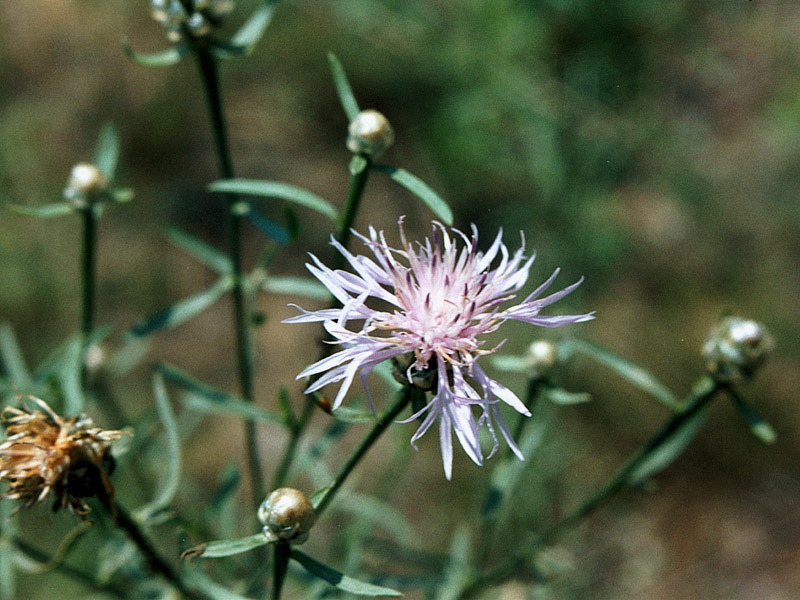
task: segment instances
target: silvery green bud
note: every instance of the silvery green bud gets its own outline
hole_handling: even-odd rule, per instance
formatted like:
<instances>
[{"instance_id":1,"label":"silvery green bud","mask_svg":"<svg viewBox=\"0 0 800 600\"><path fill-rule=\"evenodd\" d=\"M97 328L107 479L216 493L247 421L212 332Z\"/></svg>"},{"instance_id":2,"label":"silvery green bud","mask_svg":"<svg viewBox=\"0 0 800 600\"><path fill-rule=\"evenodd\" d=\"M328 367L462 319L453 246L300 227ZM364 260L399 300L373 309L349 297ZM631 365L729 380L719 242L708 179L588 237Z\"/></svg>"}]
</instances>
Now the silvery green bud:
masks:
<instances>
[{"instance_id":1,"label":"silvery green bud","mask_svg":"<svg viewBox=\"0 0 800 600\"><path fill-rule=\"evenodd\" d=\"M390 147L394 140L393 130L385 116L377 111L373 110L366 110L359 113L354 120L350 123L348 131L347 148L354 153L364 154L375 158L379 156Z\"/></svg>"},{"instance_id":2,"label":"silvery green bud","mask_svg":"<svg viewBox=\"0 0 800 600\"><path fill-rule=\"evenodd\" d=\"M209 21L201 12L194 12L189 18L187 22L187 26L191 33L195 37L203 37L209 35L213 28L212 24Z\"/></svg>"},{"instance_id":3,"label":"silvery green bud","mask_svg":"<svg viewBox=\"0 0 800 600\"><path fill-rule=\"evenodd\" d=\"M292 488L279 488L269 494L258 510L258 519L263 525L264 535L271 541L282 541L297 545L304 543L308 538L310 530L314 523L316 518L314 510L308 498L301 492Z\"/></svg>"},{"instance_id":4,"label":"silvery green bud","mask_svg":"<svg viewBox=\"0 0 800 600\"><path fill-rule=\"evenodd\" d=\"M707 368L716 379L724 381L738 380L751 375L764 363L768 355L774 348L774 339L762 323L734 316L722 319L712 330L704 343L702 351L707 363Z\"/></svg>"},{"instance_id":5,"label":"silvery green bud","mask_svg":"<svg viewBox=\"0 0 800 600\"><path fill-rule=\"evenodd\" d=\"M103 191L107 188L108 184L107 180L99 168L92 164L88 163L79 163L72 168L64 193L64 197L80 208L87 206L96 194Z\"/></svg>"},{"instance_id":6,"label":"silvery green bud","mask_svg":"<svg viewBox=\"0 0 800 600\"><path fill-rule=\"evenodd\" d=\"M555 346L552 342L545 340L536 340L529 347L526 356L526 360L530 367L533 377L539 377L544 376L557 363L557 351Z\"/></svg>"}]
</instances>

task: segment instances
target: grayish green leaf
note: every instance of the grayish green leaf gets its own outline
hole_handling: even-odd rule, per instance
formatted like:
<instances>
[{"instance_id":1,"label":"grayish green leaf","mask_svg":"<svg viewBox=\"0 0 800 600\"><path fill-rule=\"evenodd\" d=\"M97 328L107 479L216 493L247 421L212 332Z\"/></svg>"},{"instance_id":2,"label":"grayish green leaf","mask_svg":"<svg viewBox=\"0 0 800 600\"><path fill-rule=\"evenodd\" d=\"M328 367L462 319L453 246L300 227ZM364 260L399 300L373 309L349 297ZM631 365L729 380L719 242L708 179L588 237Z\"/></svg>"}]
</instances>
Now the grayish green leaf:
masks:
<instances>
[{"instance_id":1,"label":"grayish green leaf","mask_svg":"<svg viewBox=\"0 0 800 600\"><path fill-rule=\"evenodd\" d=\"M291 558L296 561L312 575L327 582L331 585L342 591L361 596L388 596L397 597L402 595L399 591L363 582L349 577L297 550L292 548Z\"/></svg>"},{"instance_id":2,"label":"grayish green leaf","mask_svg":"<svg viewBox=\"0 0 800 600\"><path fill-rule=\"evenodd\" d=\"M420 179L404 169L387 165L373 165L373 169L385 174L397 183L404 187L424 202L445 225L453 225L453 215L449 205L424 182Z\"/></svg>"},{"instance_id":3,"label":"grayish green leaf","mask_svg":"<svg viewBox=\"0 0 800 600\"><path fill-rule=\"evenodd\" d=\"M157 411L164 429L166 448L165 464L159 471L159 480L156 486L156 493L151 502L139 508L136 512L138 519L143 522L151 516L169 506L178 491L181 472L181 455L180 438L177 422L167 392L166 386L162 375L157 372L153 377L153 392Z\"/></svg>"},{"instance_id":4,"label":"grayish green leaf","mask_svg":"<svg viewBox=\"0 0 800 600\"><path fill-rule=\"evenodd\" d=\"M226 274L232 272L232 267L230 258L225 254L217 249L186 232L175 227L171 227L166 230L166 235L170 242L184 250L205 265L221 274Z\"/></svg>"},{"instance_id":5,"label":"grayish green leaf","mask_svg":"<svg viewBox=\"0 0 800 600\"><path fill-rule=\"evenodd\" d=\"M251 600L244 596L238 594L215 582L204 573L198 570L186 570L185 575L189 587L196 589L212 600Z\"/></svg>"},{"instance_id":6,"label":"grayish green leaf","mask_svg":"<svg viewBox=\"0 0 800 600\"><path fill-rule=\"evenodd\" d=\"M354 176L359 174L365 170L369 165L369 160L364 156L360 154L354 154L349 163L348 168L350 174Z\"/></svg>"},{"instance_id":7,"label":"grayish green leaf","mask_svg":"<svg viewBox=\"0 0 800 600\"><path fill-rule=\"evenodd\" d=\"M276 222L262 215L257 211L251 208L246 215L249 220L263 233L270 239L280 244L286 245L292 240L292 236L288 228L283 226Z\"/></svg>"},{"instance_id":8,"label":"grayish green leaf","mask_svg":"<svg viewBox=\"0 0 800 600\"><path fill-rule=\"evenodd\" d=\"M461 593L469 582L472 573L471 562L471 537L469 529L463 524L457 528L452 540L450 550L450 559L444 573L444 580L437 595L435 600L457 600L461 597Z\"/></svg>"},{"instance_id":9,"label":"grayish green leaf","mask_svg":"<svg viewBox=\"0 0 800 600\"><path fill-rule=\"evenodd\" d=\"M531 363L529 359L521 356L503 355L499 355L492 357L491 362L492 366L499 371L527 374L531 371Z\"/></svg>"},{"instance_id":10,"label":"grayish green leaf","mask_svg":"<svg viewBox=\"0 0 800 600\"><path fill-rule=\"evenodd\" d=\"M126 203L132 200L135 195L133 190L129 188L115 188L108 190L107 194L112 201L119 204Z\"/></svg>"},{"instance_id":11,"label":"grayish green leaf","mask_svg":"<svg viewBox=\"0 0 800 600\"><path fill-rule=\"evenodd\" d=\"M222 296L233 288L233 278L229 276L222 276L210 287L196 295L175 304L136 324L129 330L129 334L138 337L144 337L164 330L171 329L189 320L205 310L219 300Z\"/></svg>"},{"instance_id":12,"label":"grayish green leaf","mask_svg":"<svg viewBox=\"0 0 800 600\"><path fill-rule=\"evenodd\" d=\"M680 408L680 402L669 388L656 379L653 375L643 368L603 348L583 340L573 338L560 343L558 349L560 359L564 360L576 352L581 353L604 365L612 370L639 389L655 398L674 411Z\"/></svg>"},{"instance_id":13,"label":"grayish green leaf","mask_svg":"<svg viewBox=\"0 0 800 600\"><path fill-rule=\"evenodd\" d=\"M64 359L60 370L59 377L64 395L64 414L69 415L77 415L84 412L84 394L81 380L82 364L84 360L84 347L81 336L75 336L68 342Z\"/></svg>"},{"instance_id":14,"label":"grayish green leaf","mask_svg":"<svg viewBox=\"0 0 800 600\"><path fill-rule=\"evenodd\" d=\"M700 431L708 416L708 408L704 407L688 418L662 443L651 451L628 476L627 483L632 486L638 485L662 471L666 468L680 456Z\"/></svg>"},{"instance_id":15,"label":"grayish green leaf","mask_svg":"<svg viewBox=\"0 0 800 600\"><path fill-rule=\"evenodd\" d=\"M122 46L123 50L128 57L134 62L142 66L149 67L165 67L174 65L180 62L190 51L189 45L183 44L174 46L160 52L149 54L139 53L134 50L126 40L122 40Z\"/></svg>"},{"instance_id":16,"label":"grayish green leaf","mask_svg":"<svg viewBox=\"0 0 800 600\"><path fill-rule=\"evenodd\" d=\"M43 219L56 218L71 214L76 211L72 205L63 201L62 203L55 203L37 206L19 205L8 205L9 209L19 214Z\"/></svg>"},{"instance_id":17,"label":"grayish green leaf","mask_svg":"<svg viewBox=\"0 0 800 600\"><path fill-rule=\"evenodd\" d=\"M337 93L345 113L347 115L348 121L352 122L358 115L360 110L347 77L344 69L340 61L333 53L329 52L328 57L329 63Z\"/></svg>"},{"instance_id":18,"label":"grayish green leaf","mask_svg":"<svg viewBox=\"0 0 800 600\"><path fill-rule=\"evenodd\" d=\"M250 17L230 40L232 46L242 49L245 55L250 53L261 38L272 19L274 12L274 2L264 2Z\"/></svg>"},{"instance_id":19,"label":"grayish green leaf","mask_svg":"<svg viewBox=\"0 0 800 600\"><path fill-rule=\"evenodd\" d=\"M735 406L740 415L744 418L748 425L752 434L763 443L768 444L774 444L777 440L777 435L773 428L757 414L753 408L745 402L738 392L731 388L728 388Z\"/></svg>"},{"instance_id":20,"label":"grayish green leaf","mask_svg":"<svg viewBox=\"0 0 800 600\"><path fill-rule=\"evenodd\" d=\"M23 355L12 327L7 323L0 323L0 357L4 369L11 383L21 388L29 386L32 382L32 377L25 363Z\"/></svg>"},{"instance_id":21,"label":"grayish green leaf","mask_svg":"<svg viewBox=\"0 0 800 600\"><path fill-rule=\"evenodd\" d=\"M417 539L413 526L401 512L379 498L362 494L352 493L346 493L346 500L337 504L335 510L353 514L379 527L392 535L398 543L409 546L413 545Z\"/></svg>"},{"instance_id":22,"label":"grayish green leaf","mask_svg":"<svg viewBox=\"0 0 800 600\"><path fill-rule=\"evenodd\" d=\"M208 187L209 191L216 192L242 194L265 197L278 198L316 211L326 216L335 223L338 218L338 212L329 202L309 191L293 185L280 182L245 179L229 179L211 183Z\"/></svg>"},{"instance_id":23,"label":"grayish green leaf","mask_svg":"<svg viewBox=\"0 0 800 600\"><path fill-rule=\"evenodd\" d=\"M15 530L16 523L12 518L12 512L14 507L11 502L5 501L0 503L0 600L13 600L16 596L16 573L14 560L16 552L12 540Z\"/></svg>"},{"instance_id":24,"label":"grayish green leaf","mask_svg":"<svg viewBox=\"0 0 800 600\"><path fill-rule=\"evenodd\" d=\"M219 540L205 543L194 547L186 551L182 554L182 558L186 559L198 557L207 558L217 558L230 556L246 552L259 547L267 545L272 542L262 533L258 533L247 537L228 540Z\"/></svg>"},{"instance_id":25,"label":"grayish green leaf","mask_svg":"<svg viewBox=\"0 0 800 600\"><path fill-rule=\"evenodd\" d=\"M544 390L544 395L547 399L555 404L562 405L569 405L583 403L587 402L591 400L591 395L588 393L579 393L571 392L559 387L546 387Z\"/></svg>"},{"instance_id":26,"label":"grayish green leaf","mask_svg":"<svg viewBox=\"0 0 800 600\"><path fill-rule=\"evenodd\" d=\"M331 299L331 294L323 284L316 280L307 278L297 277L285 277L268 275L261 284L261 289L270 293L304 297L318 300L327 301Z\"/></svg>"},{"instance_id":27,"label":"grayish green leaf","mask_svg":"<svg viewBox=\"0 0 800 600\"><path fill-rule=\"evenodd\" d=\"M94 159L94 164L103 174L109 182L113 180L120 152L120 142L118 133L116 127L111 123L106 123L102 128L99 137Z\"/></svg>"}]
</instances>

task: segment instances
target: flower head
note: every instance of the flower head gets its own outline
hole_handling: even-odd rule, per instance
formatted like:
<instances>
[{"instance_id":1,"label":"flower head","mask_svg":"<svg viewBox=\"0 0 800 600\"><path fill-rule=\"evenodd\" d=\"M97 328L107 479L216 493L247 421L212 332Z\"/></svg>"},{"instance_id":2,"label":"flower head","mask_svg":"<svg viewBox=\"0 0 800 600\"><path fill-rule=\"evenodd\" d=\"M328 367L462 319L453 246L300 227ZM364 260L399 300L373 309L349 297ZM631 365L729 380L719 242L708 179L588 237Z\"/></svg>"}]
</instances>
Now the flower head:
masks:
<instances>
[{"instance_id":1,"label":"flower head","mask_svg":"<svg viewBox=\"0 0 800 600\"><path fill-rule=\"evenodd\" d=\"M108 476L113 468L113 459L109 452L111 442L121 437L124 432L104 430L94 426L90 418L84 415L65 419L56 414L44 401L36 398L28 398L39 410L8 407L2 412L2 420L7 424L5 441L0 445L0 479L10 486L4 497L22 500L24 508L43 501L51 494L54 498L54 510L65 507L80 517L90 510L83 499L100 493L111 496L113 492Z\"/></svg>"},{"instance_id":2,"label":"flower head","mask_svg":"<svg viewBox=\"0 0 800 600\"><path fill-rule=\"evenodd\" d=\"M517 320L541 326L552 327L593 319L593 315L543 316L539 311L573 291L581 281L548 296L541 296L553 282L559 270L519 303L503 308L525 284L533 258L525 258L522 247L511 256L502 241L502 230L485 253L477 250L478 234L473 225L471 237L435 222L432 237L417 245L408 242L400 220L401 249L390 248L383 233L370 228L368 238L358 234L375 258L352 254L334 240L332 244L347 259L355 273L329 269L314 255L308 268L343 305L339 308L307 312L286 321L295 323L322 321L326 329L344 349L306 368L297 378L320 375L305 392L311 393L330 383L342 382L332 408L338 408L358 371L366 391L366 378L376 365L391 358L403 365L407 384L426 382L434 398L408 420L423 418L411 441L412 445L439 419L440 442L446 476L449 480L452 470L452 431L474 463L482 464L483 457L477 431L485 424L498 447L495 426L518 457L523 458L500 415L498 404L501 400L523 414L531 414L513 392L488 376L478 364L479 357L497 350L485 347L483 336L494 331L507 320ZM346 328L351 321L362 323L355 332ZM370 301L384 306L367 306Z\"/></svg>"}]
</instances>

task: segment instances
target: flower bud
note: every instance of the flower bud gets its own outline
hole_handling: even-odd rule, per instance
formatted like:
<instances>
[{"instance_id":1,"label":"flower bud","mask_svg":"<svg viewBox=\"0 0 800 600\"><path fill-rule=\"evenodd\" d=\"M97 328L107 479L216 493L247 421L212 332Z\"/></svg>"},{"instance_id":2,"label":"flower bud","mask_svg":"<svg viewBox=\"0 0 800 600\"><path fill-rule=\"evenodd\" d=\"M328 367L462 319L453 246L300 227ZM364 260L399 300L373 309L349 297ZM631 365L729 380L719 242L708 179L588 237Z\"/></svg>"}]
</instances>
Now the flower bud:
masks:
<instances>
[{"instance_id":1,"label":"flower bud","mask_svg":"<svg viewBox=\"0 0 800 600\"><path fill-rule=\"evenodd\" d=\"M557 361L557 351L555 346L552 342L545 340L537 340L530 344L527 353L526 360L534 377L541 377L548 373L555 365Z\"/></svg>"},{"instance_id":2,"label":"flower bud","mask_svg":"<svg viewBox=\"0 0 800 600\"><path fill-rule=\"evenodd\" d=\"M314 510L308 498L300 491L290 488L279 488L269 494L258 510L258 519L264 525L263 532L270 541L282 541L297 545L304 543L308 538L310 530L314 523L316 518Z\"/></svg>"},{"instance_id":3,"label":"flower bud","mask_svg":"<svg viewBox=\"0 0 800 600\"><path fill-rule=\"evenodd\" d=\"M388 121L384 115L374 110L366 110L359 113L349 126L349 135L347 141L347 148L354 153L364 154L375 158L379 156L390 147L394 140L393 131Z\"/></svg>"},{"instance_id":4,"label":"flower bud","mask_svg":"<svg viewBox=\"0 0 800 600\"><path fill-rule=\"evenodd\" d=\"M702 351L709 371L718 380L727 381L740 380L753 374L765 361L768 355L774 348L774 340L763 324L739 317L726 317L715 326L704 343Z\"/></svg>"},{"instance_id":5,"label":"flower bud","mask_svg":"<svg viewBox=\"0 0 800 600\"><path fill-rule=\"evenodd\" d=\"M108 184L107 180L99 168L92 164L88 163L79 163L73 167L66 187L64 191L64 197L80 207L84 206L90 201L92 196L106 189Z\"/></svg>"},{"instance_id":6,"label":"flower bud","mask_svg":"<svg viewBox=\"0 0 800 600\"><path fill-rule=\"evenodd\" d=\"M189 18L187 22L187 26L191 33L195 37L203 37L209 35L213 28L212 24L209 21L201 12L194 12Z\"/></svg>"}]
</instances>

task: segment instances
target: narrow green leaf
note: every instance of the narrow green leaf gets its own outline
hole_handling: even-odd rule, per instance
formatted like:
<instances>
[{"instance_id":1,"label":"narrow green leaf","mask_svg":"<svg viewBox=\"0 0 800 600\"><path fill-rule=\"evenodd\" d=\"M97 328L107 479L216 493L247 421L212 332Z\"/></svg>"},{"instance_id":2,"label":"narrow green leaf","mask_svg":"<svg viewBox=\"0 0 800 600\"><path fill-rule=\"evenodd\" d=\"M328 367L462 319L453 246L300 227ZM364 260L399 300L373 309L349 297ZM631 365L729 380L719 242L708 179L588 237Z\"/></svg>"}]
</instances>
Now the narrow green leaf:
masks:
<instances>
[{"instance_id":1,"label":"narrow green leaf","mask_svg":"<svg viewBox=\"0 0 800 600\"><path fill-rule=\"evenodd\" d=\"M253 404L215 389L174 366L165 364L157 364L155 370L165 378L193 394L186 400L194 409L203 410L210 413L223 414L241 417L247 420L274 423L283 423L282 419L278 416Z\"/></svg>"},{"instance_id":2,"label":"narrow green leaf","mask_svg":"<svg viewBox=\"0 0 800 600\"><path fill-rule=\"evenodd\" d=\"M204 543L185 551L181 556L183 559L187 559L199 557L206 558L217 558L230 556L243 553L259 547L267 545L271 543L263 533L258 533L247 537L228 540L220 540Z\"/></svg>"},{"instance_id":3,"label":"narrow green leaf","mask_svg":"<svg viewBox=\"0 0 800 600\"><path fill-rule=\"evenodd\" d=\"M291 558L296 561L308 571L312 575L327 582L338 589L355 595L376 597L377 596L388 596L397 597L402 595L399 591L359 581L349 577L324 564L319 562L298 550L292 549L291 554Z\"/></svg>"},{"instance_id":4,"label":"narrow green leaf","mask_svg":"<svg viewBox=\"0 0 800 600\"><path fill-rule=\"evenodd\" d=\"M471 537L469 529L463 524L457 528L452 540L450 550L450 559L444 573L444 581L435 600L457 600L462 597L462 592L470 580L472 573L470 561L471 547Z\"/></svg>"},{"instance_id":5,"label":"narrow green leaf","mask_svg":"<svg viewBox=\"0 0 800 600\"><path fill-rule=\"evenodd\" d=\"M529 359L521 356L505 355L500 355L492 357L491 362L492 366L499 371L527 374L531 371L531 363Z\"/></svg>"},{"instance_id":6,"label":"narrow green leaf","mask_svg":"<svg viewBox=\"0 0 800 600\"><path fill-rule=\"evenodd\" d=\"M185 577L189 587L196 589L212 600L251 600L248 598L236 593L221 585L215 582L203 572L196 570L185 570Z\"/></svg>"},{"instance_id":7,"label":"narrow green leaf","mask_svg":"<svg viewBox=\"0 0 800 600\"><path fill-rule=\"evenodd\" d=\"M223 276L210 287L196 295L177 303L134 325L129 331L132 336L143 337L165 330L173 328L187 321L207 309L221 298L224 294L233 288L233 279L229 276Z\"/></svg>"},{"instance_id":8,"label":"narrow green leaf","mask_svg":"<svg viewBox=\"0 0 800 600\"><path fill-rule=\"evenodd\" d=\"M256 227L270 239L282 245L288 244L292 238L290 231L285 227L274 221L260 214L258 211L251 209L246 216Z\"/></svg>"},{"instance_id":9,"label":"narrow green leaf","mask_svg":"<svg viewBox=\"0 0 800 600\"><path fill-rule=\"evenodd\" d=\"M708 408L704 407L688 418L663 442L651 451L631 473L626 482L632 486L638 485L662 471L666 468L680 456L700 431L708 416Z\"/></svg>"},{"instance_id":10,"label":"narrow green leaf","mask_svg":"<svg viewBox=\"0 0 800 600\"><path fill-rule=\"evenodd\" d=\"M328 57L329 63L337 93L345 113L347 115L348 121L352 122L358 115L360 110L345 72L344 68L338 58L332 52L328 52Z\"/></svg>"},{"instance_id":11,"label":"narrow green leaf","mask_svg":"<svg viewBox=\"0 0 800 600\"><path fill-rule=\"evenodd\" d=\"M75 336L68 342L64 359L60 369L59 378L64 396L64 413L68 415L78 415L84 411L84 394L80 375L82 370L81 365L84 359L84 346L80 336Z\"/></svg>"},{"instance_id":12,"label":"narrow green leaf","mask_svg":"<svg viewBox=\"0 0 800 600\"><path fill-rule=\"evenodd\" d=\"M129 202L134 198L135 194L133 190L129 188L114 188L109 190L108 190L107 194L111 201L119 204L123 204Z\"/></svg>"},{"instance_id":13,"label":"narrow green leaf","mask_svg":"<svg viewBox=\"0 0 800 600\"><path fill-rule=\"evenodd\" d=\"M75 210L71 204L65 202L61 203L55 203L37 206L19 205L8 205L9 209L16 213L27 216L45 219L61 217L67 215L72 214Z\"/></svg>"},{"instance_id":14,"label":"narrow green leaf","mask_svg":"<svg viewBox=\"0 0 800 600\"><path fill-rule=\"evenodd\" d=\"M413 526L401 512L381 499L369 495L354 493L346 493L346 500L337 504L335 510L352 514L359 517L379 527L392 535L398 543L408 546L412 546L417 538Z\"/></svg>"},{"instance_id":15,"label":"narrow green leaf","mask_svg":"<svg viewBox=\"0 0 800 600\"><path fill-rule=\"evenodd\" d=\"M21 388L29 386L32 382L32 377L27 367L15 334L10 324L4 322L0 324L0 359L11 383Z\"/></svg>"},{"instance_id":16,"label":"narrow green leaf","mask_svg":"<svg viewBox=\"0 0 800 600\"><path fill-rule=\"evenodd\" d=\"M421 199L434 213L438 217L447 225L453 225L453 214L448 204L422 180L404 169L387 165L373 165L373 169L383 173Z\"/></svg>"},{"instance_id":17,"label":"narrow green leaf","mask_svg":"<svg viewBox=\"0 0 800 600\"><path fill-rule=\"evenodd\" d=\"M732 388L728 388L734 403L735 408L744 419L748 425L752 434L763 443L768 444L774 444L777 440L777 435L772 426L762 419L750 405Z\"/></svg>"},{"instance_id":18,"label":"narrow green leaf","mask_svg":"<svg viewBox=\"0 0 800 600\"><path fill-rule=\"evenodd\" d=\"M330 300L332 296L325 286L316 280L299 277L291 277L267 276L261 284L261 289L269 293L280 294L292 296L298 296L325 301Z\"/></svg>"},{"instance_id":19,"label":"narrow green leaf","mask_svg":"<svg viewBox=\"0 0 800 600\"><path fill-rule=\"evenodd\" d=\"M149 54L139 53L134 50L126 40L122 40L122 46L123 50L130 60L142 66L155 68L172 66L180 62L190 51L189 45L183 44L174 46L160 52Z\"/></svg>"},{"instance_id":20,"label":"narrow green leaf","mask_svg":"<svg viewBox=\"0 0 800 600\"><path fill-rule=\"evenodd\" d=\"M182 230L175 227L169 227L166 232L167 239L176 246L184 250L189 254L205 265L221 274L226 274L232 272L232 267L230 258L225 254L203 241Z\"/></svg>"},{"instance_id":21,"label":"narrow green leaf","mask_svg":"<svg viewBox=\"0 0 800 600\"><path fill-rule=\"evenodd\" d=\"M235 462L229 462L223 469L219 477L210 501L206 508L206 521L221 538L234 538L240 521L237 517L236 491L241 481L241 472Z\"/></svg>"},{"instance_id":22,"label":"narrow green leaf","mask_svg":"<svg viewBox=\"0 0 800 600\"><path fill-rule=\"evenodd\" d=\"M181 455L180 438L177 422L168 395L163 376L157 372L153 377L153 392L156 408L164 430L166 450L166 457L159 474L159 479L156 485L156 492L151 502L139 508L136 512L141 520L145 521L151 516L169 506L178 491L181 472Z\"/></svg>"},{"instance_id":23,"label":"narrow green leaf","mask_svg":"<svg viewBox=\"0 0 800 600\"><path fill-rule=\"evenodd\" d=\"M669 388L656 379L651 373L639 366L607 350L587 341L573 338L562 342L559 346L559 353L568 355L575 352L579 352L608 367L637 388L652 396L674 411L680 408L680 402Z\"/></svg>"},{"instance_id":24,"label":"narrow green leaf","mask_svg":"<svg viewBox=\"0 0 800 600\"><path fill-rule=\"evenodd\" d=\"M349 163L348 168L350 174L354 176L359 174L365 170L369 166L369 162L367 158L360 154L355 154L351 159Z\"/></svg>"},{"instance_id":25,"label":"narrow green leaf","mask_svg":"<svg viewBox=\"0 0 800 600\"><path fill-rule=\"evenodd\" d=\"M266 197L278 198L319 212L335 222L338 220L338 212L329 202L307 190L293 185L280 182L244 179L229 179L211 183L207 188L212 192L235 193Z\"/></svg>"},{"instance_id":26,"label":"narrow green leaf","mask_svg":"<svg viewBox=\"0 0 800 600\"><path fill-rule=\"evenodd\" d=\"M548 387L544 389L544 394L547 399L555 404L562 405L569 405L583 403L587 402L591 400L591 396L589 393L571 392L559 387Z\"/></svg>"},{"instance_id":27,"label":"narrow green leaf","mask_svg":"<svg viewBox=\"0 0 800 600\"><path fill-rule=\"evenodd\" d=\"M111 123L106 123L102 128L99 136L94 158L94 165L99 168L109 182L113 180L120 152L120 142L118 133L116 127Z\"/></svg>"},{"instance_id":28,"label":"narrow green leaf","mask_svg":"<svg viewBox=\"0 0 800 600\"><path fill-rule=\"evenodd\" d=\"M16 551L12 541L13 537L16 532L16 521L12 518L12 514L14 507L10 501L0 502L0 600L14 600L16 597L16 571L14 562Z\"/></svg>"},{"instance_id":29,"label":"narrow green leaf","mask_svg":"<svg viewBox=\"0 0 800 600\"><path fill-rule=\"evenodd\" d=\"M274 12L274 2L266 2L256 10L231 39L230 42L233 47L241 48L245 55L251 53L255 46L262 37L265 31L272 19Z\"/></svg>"}]
</instances>

